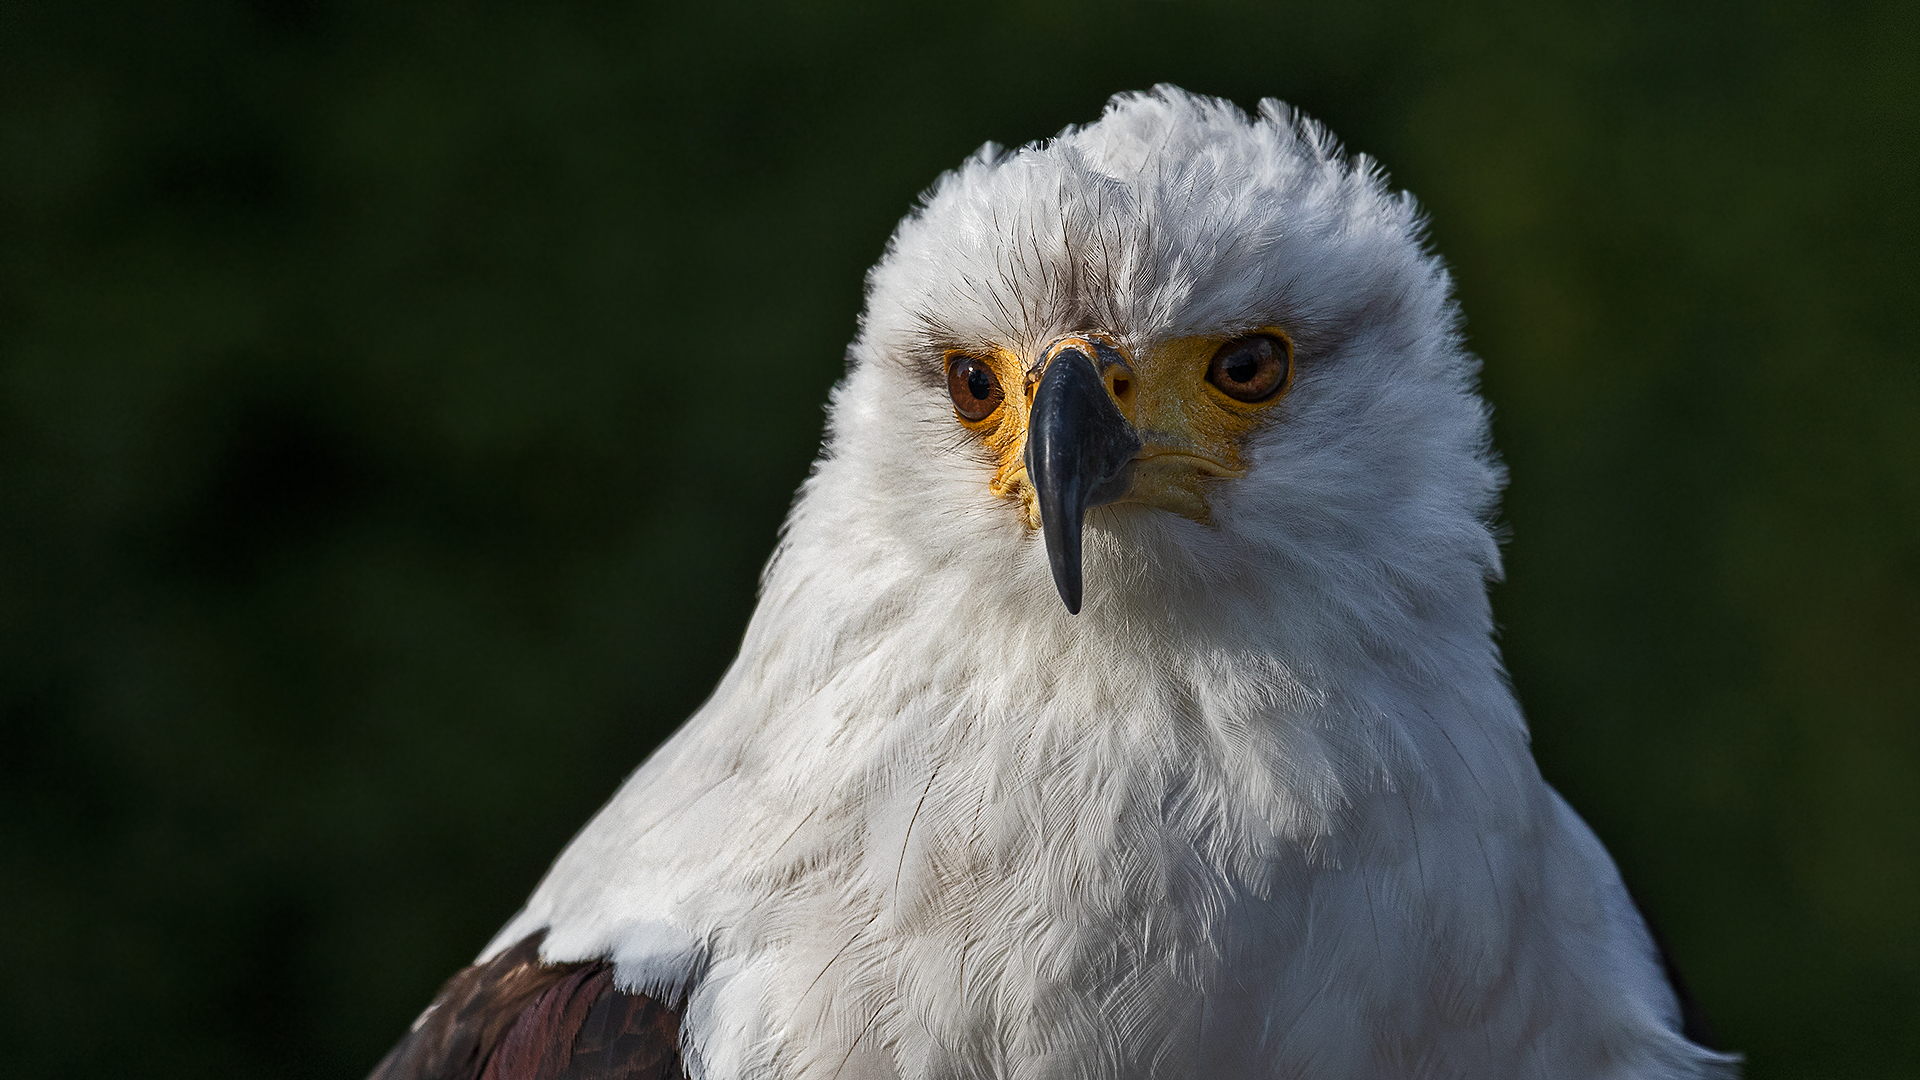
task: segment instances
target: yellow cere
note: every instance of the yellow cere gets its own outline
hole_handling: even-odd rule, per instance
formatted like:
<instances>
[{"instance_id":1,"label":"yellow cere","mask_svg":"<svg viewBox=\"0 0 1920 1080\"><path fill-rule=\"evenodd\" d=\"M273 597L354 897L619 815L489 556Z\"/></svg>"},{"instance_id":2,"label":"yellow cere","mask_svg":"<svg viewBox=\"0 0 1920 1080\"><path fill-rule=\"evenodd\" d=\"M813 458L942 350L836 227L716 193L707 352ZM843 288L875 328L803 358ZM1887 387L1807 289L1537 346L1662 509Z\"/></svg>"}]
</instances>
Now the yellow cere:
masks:
<instances>
[{"instance_id":1,"label":"yellow cere","mask_svg":"<svg viewBox=\"0 0 1920 1080\"><path fill-rule=\"evenodd\" d=\"M1070 336L1049 346L1048 357L1075 345L1092 357L1096 341L1116 348L1126 361L1102 373L1116 405L1140 435L1144 445L1134 460L1132 484L1121 501L1155 506L1206 525L1210 519L1207 499L1209 484L1246 475L1243 453L1246 440L1290 389L1291 378L1269 399L1251 403L1235 400L1212 385L1207 378L1210 362L1220 347L1241 335L1191 337L1153 344L1138 358L1101 333ZM989 487L995 496L1022 502L1031 528L1041 527L1036 496L1028 480L1023 457L1030 408L1039 380L1039 364L1030 376L1028 363L1009 351L997 350L985 357L1005 389L1005 400L995 412L979 421L960 423L978 433L999 462ZM1263 327L1250 332L1270 335L1283 343L1290 368L1293 353L1290 337L1277 328Z\"/></svg>"}]
</instances>

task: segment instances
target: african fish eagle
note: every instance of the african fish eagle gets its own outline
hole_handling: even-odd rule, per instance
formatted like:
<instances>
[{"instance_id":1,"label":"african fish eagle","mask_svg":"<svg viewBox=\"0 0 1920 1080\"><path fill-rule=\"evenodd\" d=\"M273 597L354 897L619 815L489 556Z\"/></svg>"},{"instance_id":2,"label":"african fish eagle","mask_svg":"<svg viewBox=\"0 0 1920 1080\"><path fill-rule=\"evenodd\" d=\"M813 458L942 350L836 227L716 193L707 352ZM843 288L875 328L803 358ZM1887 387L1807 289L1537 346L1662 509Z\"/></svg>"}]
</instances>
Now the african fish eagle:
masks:
<instances>
[{"instance_id":1,"label":"african fish eagle","mask_svg":"<svg viewBox=\"0 0 1920 1080\"><path fill-rule=\"evenodd\" d=\"M737 658L707 702L635 772L559 857L524 908L446 988L372 1075L377 1079L554 1077L833 1078L1664 1078L1733 1076L1738 1058L1705 1048L1657 943L1598 839L1540 776L1493 635L1486 586L1502 572L1493 521L1503 478L1446 270L1426 245L1418 206L1314 123L1272 100L1250 117L1229 103L1164 88L1116 97L1097 122L1010 152L990 144L942 178L900 225L868 280L866 307L816 465L785 524Z\"/></svg>"}]
</instances>

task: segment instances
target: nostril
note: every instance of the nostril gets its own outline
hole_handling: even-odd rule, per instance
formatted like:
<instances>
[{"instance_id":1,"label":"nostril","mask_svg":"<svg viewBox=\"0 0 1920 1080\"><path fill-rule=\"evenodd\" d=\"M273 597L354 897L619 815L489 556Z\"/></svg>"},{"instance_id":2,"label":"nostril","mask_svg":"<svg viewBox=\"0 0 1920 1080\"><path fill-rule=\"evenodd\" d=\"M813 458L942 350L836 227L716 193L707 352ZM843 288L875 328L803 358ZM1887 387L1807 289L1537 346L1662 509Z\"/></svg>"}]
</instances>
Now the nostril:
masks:
<instances>
[{"instance_id":1,"label":"nostril","mask_svg":"<svg viewBox=\"0 0 1920 1080\"><path fill-rule=\"evenodd\" d=\"M1131 383L1129 379L1123 378L1115 378L1112 383L1112 393L1117 398L1123 399L1131 392Z\"/></svg>"}]
</instances>

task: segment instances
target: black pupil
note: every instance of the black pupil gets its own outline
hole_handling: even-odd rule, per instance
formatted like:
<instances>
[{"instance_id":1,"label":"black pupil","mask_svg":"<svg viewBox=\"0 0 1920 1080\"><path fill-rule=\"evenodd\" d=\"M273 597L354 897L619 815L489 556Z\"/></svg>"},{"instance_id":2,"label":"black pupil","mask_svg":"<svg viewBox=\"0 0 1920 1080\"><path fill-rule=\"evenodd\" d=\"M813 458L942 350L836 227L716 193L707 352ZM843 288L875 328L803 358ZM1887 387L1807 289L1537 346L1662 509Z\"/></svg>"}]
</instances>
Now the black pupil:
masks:
<instances>
[{"instance_id":1,"label":"black pupil","mask_svg":"<svg viewBox=\"0 0 1920 1080\"><path fill-rule=\"evenodd\" d=\"M1250 350L1238 353L1228 361L1225 372L1231 381L1238 383L1249 383L1258 373L1259 365L1258 360Z\"/></svg>"},{"instance_id":2,"label":"black pupil","mask_svg":"<svg viewBox=\"0 0 1920 1080\"><path fill-rule=\"evenodd\" d=\"M969 394L977 400L986 400L992 392L992 382L990 373L978 364L969 364L966 373L966 386Z\"/></svg>"}]
</instances>

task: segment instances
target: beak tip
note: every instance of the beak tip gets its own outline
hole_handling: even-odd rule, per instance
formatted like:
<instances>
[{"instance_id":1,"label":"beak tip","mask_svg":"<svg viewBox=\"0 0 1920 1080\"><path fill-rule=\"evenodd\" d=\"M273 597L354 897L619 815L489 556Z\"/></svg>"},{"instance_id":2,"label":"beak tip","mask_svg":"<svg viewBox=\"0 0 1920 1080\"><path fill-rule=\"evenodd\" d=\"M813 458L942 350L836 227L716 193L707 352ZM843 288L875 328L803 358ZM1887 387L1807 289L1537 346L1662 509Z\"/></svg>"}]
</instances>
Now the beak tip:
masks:
<instances>
[{"instance_id":1,"label":"beak tip","mask_svg":"<svg viewBox=\"0 0 1920 1080\"><path fill-rule=\"evenodd\" d=\"M1063 544L1061 550L1049 552L1053 580L1059 597L1071 615L1077 615L1082 607L1083 591L1083 581L1079 567L1077 530L1073 531L1077 534L1067 539L1074 550L1065 550L1069 545Z\"/></svg>"}]
</instances>

